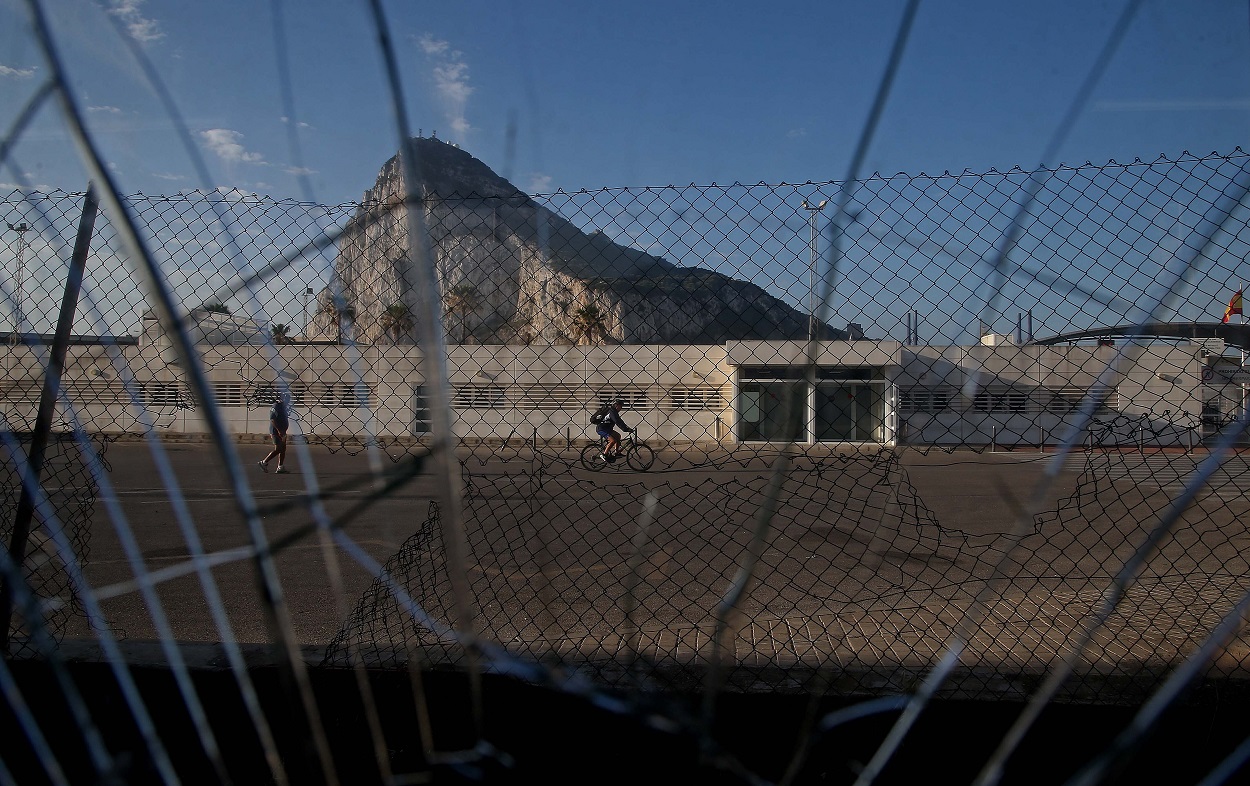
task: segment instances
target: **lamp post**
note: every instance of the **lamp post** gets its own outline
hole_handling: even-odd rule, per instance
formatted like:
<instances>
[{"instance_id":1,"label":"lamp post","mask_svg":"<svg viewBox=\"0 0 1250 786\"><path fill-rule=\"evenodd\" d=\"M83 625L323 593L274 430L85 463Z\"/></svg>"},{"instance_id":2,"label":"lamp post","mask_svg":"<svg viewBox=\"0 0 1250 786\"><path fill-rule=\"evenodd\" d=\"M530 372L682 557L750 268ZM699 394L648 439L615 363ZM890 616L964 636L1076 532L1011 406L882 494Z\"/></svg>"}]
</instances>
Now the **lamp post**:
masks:
<instances>
[{"instance_id":1,"label":"lamp post","mask_svg":"<svg viewBox=\"0 0 1250 786\"><path fill-rule=\"evenodd\" d=\"M308 308L310 299L314 292L313 288L307 287L305 290L303 297L303 313L302 315L304 323L303 332L306 340L309 333L309 325Z\"/></svg>"},{"instance_id":2,"label":"lamp post","mask_svg":"<svg viewBox=\"0 0 1250 786\"><path fill-rule=\"evenodd\" d=\"M16 268L13 295L15 304L13 311L14 320L13 331L10 338L12 344L16 344L23 329L24 317L23 299L24 277L25 234L29 227L26 223L13 224L6 222L8 228L18 234L18 242L16 254Z\"/></svg>"},{"instance_id":3,"label":"lamp post","mask_svg":"<svg viewBox=\"0 0 1250 786\"><path fill-rule=\"evenodd\" d=\"M804 200L801 207L809 212L810 238L809 295L809 340L814 340L816 332L816 322L814 308L814 274L817 262L817 214L823 210L829 200L822 200L815 206L810 205L808 201Z\"/></svg>"}]
</instances>

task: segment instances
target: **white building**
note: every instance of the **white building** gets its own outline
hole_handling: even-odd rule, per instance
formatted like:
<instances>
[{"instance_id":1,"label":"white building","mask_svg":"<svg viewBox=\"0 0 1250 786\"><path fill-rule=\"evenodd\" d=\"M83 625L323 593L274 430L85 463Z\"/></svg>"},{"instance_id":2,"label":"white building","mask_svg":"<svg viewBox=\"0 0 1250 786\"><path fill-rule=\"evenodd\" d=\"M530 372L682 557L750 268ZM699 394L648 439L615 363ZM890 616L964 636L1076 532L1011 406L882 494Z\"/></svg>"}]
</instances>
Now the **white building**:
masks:
<instances>
[{"instance_id":1,"label":"white building","mask_svg":"<svg viewBox=\"0 0 1250 786\"><path fill-rule=\"evenodd\" d=\"M1106 444L1194 445L1202 438L1203 411L1230 383L1206 370L1220 365L1195 343L1154 341L1116 347L1089 345L906 346L888 341L822 342L814 359L805 341L692 345L454 345L449 348L451 399L456 435L469 441L518 439L579 440L589 436L587 416L601 401L620 396L627 401L627 421L640 423L646 437L669 443L764 443L773 442L1031 446L1058 443L1073 423L1087 394L1097 391L1095 421L1082 437ZM408 346L349 347L331 343L267 346L249 342L211 340L199 347L202 361L227 428L235 433L266 433L268 404L282 385L289 389L299 428L312 435L420 437L429 430L428 396L420 348ZM112 433L141 431L144 411L159 430L186 433L207 433L203 408L160 332L145 331L139 339L116 344L76 342L70 347L65 383L79 420L87 429ZM0 350L4 371L0 408L13 429L33 425L42 378L41 357L48 347L7 346ZM72 420L63 404L57 422L64 429Z\"/></svg>"}]
</instances>

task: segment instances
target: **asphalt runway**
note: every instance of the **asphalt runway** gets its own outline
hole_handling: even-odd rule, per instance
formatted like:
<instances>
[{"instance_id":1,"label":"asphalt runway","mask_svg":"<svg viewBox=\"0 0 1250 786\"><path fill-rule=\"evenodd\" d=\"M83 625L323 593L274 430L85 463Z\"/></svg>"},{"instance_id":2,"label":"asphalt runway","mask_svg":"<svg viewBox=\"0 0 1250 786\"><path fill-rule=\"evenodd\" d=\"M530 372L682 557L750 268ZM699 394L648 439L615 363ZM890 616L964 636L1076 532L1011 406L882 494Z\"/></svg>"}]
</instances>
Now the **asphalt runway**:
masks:
<instances>
[{"instance_id":1,"label":"asphalt runway","mask_svg":"<svg viewBox=\"0 0 1250 786\"><path fill-rule=\"evenodd\" d=\"M755 559L749 586L730 621L732 661L762 670L834 662L848 669L898 671L902 680L933 662L966 613L977 615L968 659L974 667L1037 673L1054 661L1097 609L1107 585L1172 499L1166 489L1145 484L1132 471L1093 473L1076 458L1055 466L1050 456L1022 451L999 453L902 451L894 462L869 452L797 457L784 477L777 507L757 544L754 540L775 454L719 457L712 466L682 466L679 455L662 456L652 472L586 472L571 453L541 455L480 448L460 454L470 586L480 632L521 655L608 664L641 653L652 663L690 670L707 658L720 602L743 563ZM268 449L260 441L237 444L267 543L281 545L274 558L283 598L297 641L310 648L323 647L344 631L359 635L383 661L412 638L437 650L436 638L414 631L392 600L378 597L372 573L316 527L318 520L335 522L361 551L392 571L435 618L451 619L450 576L430 509L439 488L427 468L395 490L379 496L369 456L310 446L304 459L291 453L289 474L264 473L254 464ZM164 482L146 444L119 442L108 447L109 484L140 554L128 554L105 499L97 500L85 570L110 628L122 640L144 641L161 637L151 606L134 584L136 563L160 580L155 589L173 638L182 642L272 642L245 519L215 451L206 443L172 443L164 446L176 482ZM1162 544L1118 615L1101 627L1089 668L1141 668L1181 658L1240 596L1246 497L1225 490L1193 507L1174 538ZM1226 672L1240 671L1250 649L1235 641L1220 658ZM190 558L197 549L214 560L209 590ZM65 634L70 639L92 637L84 617L76 617ZM231 629L224 632L207 599L216 592ZM389 471L405 466L382 455L376 466Z\"/></svg>"}]
</instances>

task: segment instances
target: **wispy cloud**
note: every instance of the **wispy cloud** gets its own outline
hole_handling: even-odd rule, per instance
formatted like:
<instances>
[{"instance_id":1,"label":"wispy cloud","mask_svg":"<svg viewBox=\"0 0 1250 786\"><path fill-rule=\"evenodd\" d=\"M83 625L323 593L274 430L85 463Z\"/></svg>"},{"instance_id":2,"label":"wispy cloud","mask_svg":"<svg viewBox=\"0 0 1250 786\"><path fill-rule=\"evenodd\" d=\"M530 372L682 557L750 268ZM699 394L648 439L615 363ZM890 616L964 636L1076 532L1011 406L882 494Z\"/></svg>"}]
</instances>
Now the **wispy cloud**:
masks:
<instances>
[{"instance_id":1,"label":"wispy cloud","mask_svg":"<svg viewBox=\"0 0 1250 786\"><path fill-rule=\"evenodd\" d=\"M530 194L544 193L548 193L551 187L552 177L548 175L540 173L530 173L528 183L528 190Z\"/></svg>"},{"instance_id":2,"label":"wispy cloud","mask_svg":"<svg viewBox=\"0 0 1250 786\"><path fill-rule=\"evenodd\" d=\"M1094 102L1093 111L1116 112L1176 112L1210 110L1250 110L1250 99L1214 99L1212 100L1178 100L1105 101Z\"/></svg>"},{"instance_id":3,"label":"wispy cloud","mask_svg":"<svg viewBox=\"0 0 1250 786\"><path fill-rule=\"evenodd\" d=\"M466 117L467 101L475 89L469 84L469 65L464 62L462 52L453 49L448 41L434 38L431 34L427 33L416 38L417 45L432 65L432 77L437 95L442 103L447 120L457 138L462 139L472 128Z\"/></svg>"},{"instance_id":4,"label":"wispy cloud","mask_svg":"<svg viewBox=\"0 0 1250 786\"><path fill-rule=\"evenodd\" d=\"M36 71L35 68L15 68L0 64L0 77L25 78L33 77Z\"/></svg>"},{"instance_id":5,"label":"wispy cloud","mask_svg":"<svg viewBox=\"0 0 1250 786\"><path fill-rule=\"evenodd\" d=\"M786 135L789 138L798 138L806 136L807 132L805 128L798 128L789 130Z\"/></svg>"},{"instance_id":6,"label":"wispy cloud","mask_svg":"<svg viewBox=\"0 0 1250 786\"><path fill-rule=\"evenodd\" d=\"M317 170L305 167L288 166L282 166L281 169L284 173L294 176L305 176L317 174Z\"/></svg>"},{"instance_id":7,"label":"wispy cloud","mask_svg":"<svg viewBox=\"0 0 1250 786\"><path fill-rule=\"evenodd\" d=\"M88 106L87 111L91 113L100 113L116 115L122 114L122 110L117 107L105 105L101 105L97 106Z\"/></svg>"},{"instance_id":8,"label":"wispy cloud","mask_svg":"<svg viewBox=\"0 0 1250 786\"><path fill-rule=\"evenodd\" d=\"M210 129L200 132L201 140L206 148L224 161L231 163L265 164L264 158L261 154L247 151L240 142L244 138L241 133L227 129Z\"/></svg>"},{"instance_id":9,"label":"wispy cloud","mask_svg":"<svg viewBox=\"0 0 1250 786\"><path fill-rule=\"evenodd\" d=\"M147 0L110 0L108 7L109 12L120 19L131 36L137 41L146 43L160 39L165 35L157 21L144 15L144 6Z\"/></svg>"},{"instance_id":10,"label":"wispy cloud","mask_svg":"<svg viewBox=\"0 0 1250 786\"><path fill-rule=\"evenodd\" d=\"M227 201L238 202L251 202L260 201L256 193L236 188L224 187L219 187L213 192L222 197Z\"/></svg>"},{"instance_id":11,"label":"wispy cloud","mask_svg":"<svg viewBox=\"0 0 1250 786\"><path fill-rule=\"evenodd\" d=\"M153 172L150 176L160 179L170 181L183 181L187 180L187 176L164 172Z\"/></svg>"}]
</instances>

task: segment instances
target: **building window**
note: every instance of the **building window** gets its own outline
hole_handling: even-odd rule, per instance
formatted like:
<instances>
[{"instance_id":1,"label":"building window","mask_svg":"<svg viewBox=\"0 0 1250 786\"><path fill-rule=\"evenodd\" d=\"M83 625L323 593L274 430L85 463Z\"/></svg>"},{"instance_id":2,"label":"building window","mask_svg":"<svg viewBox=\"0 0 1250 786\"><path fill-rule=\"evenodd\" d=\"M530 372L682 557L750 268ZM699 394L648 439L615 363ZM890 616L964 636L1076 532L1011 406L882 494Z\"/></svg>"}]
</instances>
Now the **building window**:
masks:
<instances>
[{"instance_id":1,"label":"building window","mask_svg":"<svg viewBox=\"0 0 1250 786\"><path fill-rule=\"evenodd\" d=\"M372 398L372 392L370 388L362 384L346 385L342 386L342 392L340 398L340 407L349 408L367 408L371 406Z\"/></svg>"},{"instance_id":2,"label":"building window","mask_svg":"<svg viewBox=\"0 0 1250 786\"><path fill-rule=\"evenodd\" d=\"M724 394L721 388L713 386L684 386L670 390L668 398L668 408L675 410L720 410L724 408Z\"/></svg>"},{"instance_id":3,"label":"building window","mask_svg":"<svg viewBox=\"0 0 1250 786\"><path fill-rule=\"evenodd\" d=\"M373 405L373 391L367 385L293 385L289 388L292 407L311 406L329 408L366 408ZM272 404L276 399L276 391L263 396L257 395L253 400L259 403Z\"/></svg>"},{"instance_id":4,"label":"building window","mask_svg":"<svg viewBox=\"0 0 1250 786\"><path fill-rule=\"evenodd\" d=\"M939 413L950 409L953 396L952 390L942 389L916 388L905 388L900 390L900 411L905 414L910 413Z\"/></svg>"},{"instance_id":5,"label":"building window","mask_svg":"<svg viewBox=\"0 0 1250 786\"><path fill-rule=\"evenodd\" d=\"M428 434L431 430L431 424L429 404L424 385L413 386L413 425L412 430L414 434Z\"/></svg>"},{"instance_id":6,"label":"building window","mask_svg":"<svg viewBox=\"0 0 1250 786\"><path fill-rule=\"evenodd\" d=\"M1028 411L1028 394L1024 392L1011 390L999 391L986 390L977 393L973 400L973 410L977 412L990 413L1024 413Z\"/></svg>"},{"instance_id":7,"label":"building window","mask_svg":"<svg viewBox=\"0 0 1250 786\"><path fill-rule=\"evenodd\" d=\"M487 409L503 407L507 405L506 389L502 386L485 384L469 384L456 389L453 398L453 407L465 409Z\"/></svg>"},{"instance_id":8,"label":"building window","mask_svg":"<svg viewBox=\"0 0 1250 786\"><path fill-rule=\"evenodd\" d=\"M190 407L189 397L182 395L181 386L177 383L170 383L150 382L140 387L143 405L150 407Z\"/></svg>"},{"instance_id":9,"label":"building window","mask_svg":"<svg viewBox=\"0 0 1250 786\"><path fill-rule=\"evenodd\" d=\"M246 405L252 408L264 406L271 406L277 399L277 388L272 385L261 385L250 389L245 400Z\"/></svg>"},{"instance_id":10,"label":"building window","mask_svg":"<svg viewBox=\"0 0 1250 786\"><path fill-rule=\"evenodd\" d=\"M1082 407L1087 396L1092 395L1095 391L1081 388L1066 388L1050 391L1050 396L1046 409L1053 414L1063 415L1072 412L1077 411ZM1114 389L1107 389L1097 404L1097 410L1119 410L1118 390Z\"/></svg>"},{"instance_id":11,"label":"building window","mask_svg":"<svg viewBox=\"0 0 1250 786\"><path fill-rule=\"evenodd\" d=\"M579 411L585 408L583 403L584 389L575 385L552 384L519 388L516 406L521 409L543 411L575 410Z\"/></svg>"},{"instance_id":12,"label":"building window","mask_svg":"<svg viewBox=\"0 0 1250 786\"><path fill-rule=\"evenodd\" d=\"M600 390L597 397L600 406L607 405L619 398L624 402L623 410L642 410L651 408L650 398L646 389L618 389L616 390Z\"/></svg>"},{"instance_id":13,"label":"building window","mask_svg":"<svg viewBox=\"0 0 1250 786\"><path fill-rule=\"evenodd\" d=\"M227 407L235 407L244 406L244 397L241 385L232 383L218 383L214 385L214 393L218 406Z\"/></svg>"},{"instance_id":14,"label":"building window","mask_svg":"<svg viewBox=\"0 0 1250 786\"><path fill-rule=\"evenodd\" d=\"M333 408L337 406L338 398L335 385L325 385L323 386L315 386L311 392L311 403L317 406Z\"/></svg>"}]
</instances>

